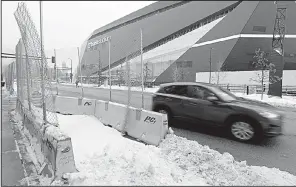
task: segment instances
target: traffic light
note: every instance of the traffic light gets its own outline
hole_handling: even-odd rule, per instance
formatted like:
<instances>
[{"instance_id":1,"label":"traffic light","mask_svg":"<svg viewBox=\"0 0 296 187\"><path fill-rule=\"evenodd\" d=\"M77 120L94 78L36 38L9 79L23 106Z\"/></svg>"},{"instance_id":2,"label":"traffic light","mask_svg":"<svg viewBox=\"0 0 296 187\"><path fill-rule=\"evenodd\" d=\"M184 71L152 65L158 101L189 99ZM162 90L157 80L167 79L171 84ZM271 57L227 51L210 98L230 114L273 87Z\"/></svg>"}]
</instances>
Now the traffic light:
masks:
<instances>
[{"instance_id":1,"label":"traffic light","mask_svg":"<svg viewBox=\"0 0 296 187\"><path fill-rule=\"evenodd\" d=\"M56 61L55 56L52 56L52 63L56 63Z\"/></svg>"}]
</instances>

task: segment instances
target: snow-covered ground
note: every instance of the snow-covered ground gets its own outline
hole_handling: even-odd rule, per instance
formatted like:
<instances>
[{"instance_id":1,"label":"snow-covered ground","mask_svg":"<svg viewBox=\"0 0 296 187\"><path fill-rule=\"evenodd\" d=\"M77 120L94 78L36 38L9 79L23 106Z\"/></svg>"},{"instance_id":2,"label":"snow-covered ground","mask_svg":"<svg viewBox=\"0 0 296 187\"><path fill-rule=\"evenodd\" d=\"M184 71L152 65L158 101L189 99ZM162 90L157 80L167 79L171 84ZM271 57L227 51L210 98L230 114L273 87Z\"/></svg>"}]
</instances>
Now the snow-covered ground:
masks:
<instances>
[{"instance_id":1,"label":"snow-covered ground","mask_svg":"<svg viewBox=\"0 0 296 187\"><path fill-rule=\"evenodd\" d=\"M296 177L286 172L274 168L270 168L255 166L247 166L245 162L236 162L231 154L225 153L221 154L207 146L203 146L194 141L179 137L173 134L168 134L163 142L158 147L146 145L123 137L117 130L104 126L100 121L93 117L82 115L74 115L70 116L58 115L61 129L71 137L72 141L75 160L77 168L80 172L65 175L69 180L69 185L197 185L276 185L296 185Z\"/></svg>"},{"instance_id":2,"label":"snow-covered ground","mask_svg":"<svg viewBox=\"0 0 296 187\"><path fill-rule=\"evenodd\" d=\"M275 106L286 107L291 107L296 108L296 97L290 96L282 96L282 98L274 96L272 96L272 97L265 94L263 96L263 100L261 100L261 94L253 94L247 95L243 93L234 93L235 95L239 97L243 97L249 99L257 100L268 103Z\"/></svg>"}]
</instances>

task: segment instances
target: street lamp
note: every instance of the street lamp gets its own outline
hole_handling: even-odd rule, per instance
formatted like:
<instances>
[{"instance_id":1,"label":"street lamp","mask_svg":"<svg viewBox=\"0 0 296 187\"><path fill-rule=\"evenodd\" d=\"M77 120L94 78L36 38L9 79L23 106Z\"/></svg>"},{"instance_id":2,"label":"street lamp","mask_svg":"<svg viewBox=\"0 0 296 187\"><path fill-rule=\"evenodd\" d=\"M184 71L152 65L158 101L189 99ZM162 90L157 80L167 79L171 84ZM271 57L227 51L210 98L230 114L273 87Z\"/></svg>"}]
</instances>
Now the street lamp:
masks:
<instances>
[{"instance_id":1,"label":"street lamp","mask_svg":"<svg viewBox=\"0 0 296 187\"><path fill-rule=\"evenodd\" d=\"M67 59L71 60L71 69L70 78L72 84L73 73L72 75L72 59L70 58Z\"/></svg>"}]
</instances>

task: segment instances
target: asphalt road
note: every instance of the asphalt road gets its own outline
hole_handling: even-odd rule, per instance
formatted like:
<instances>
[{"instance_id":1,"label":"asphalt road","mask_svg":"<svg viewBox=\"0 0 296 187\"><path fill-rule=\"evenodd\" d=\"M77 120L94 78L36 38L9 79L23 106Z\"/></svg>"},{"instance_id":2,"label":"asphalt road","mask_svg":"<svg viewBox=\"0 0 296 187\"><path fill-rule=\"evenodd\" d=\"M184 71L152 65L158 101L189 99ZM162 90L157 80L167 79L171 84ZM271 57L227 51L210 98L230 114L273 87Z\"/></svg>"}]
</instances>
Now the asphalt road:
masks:
<instances>
[{"instance_id":1,"label":"asphalt road","mask_svg":"<svg viewBox=\"0 0 296 187\"><path fill-rule=\"evenodd\" d=\"M186 128L174 128L175 134L197 142L203 145L207 145L211 148L216 150L221 153L228 152L233 155L235 159L241 161L246 160L249 165L255 165L279 168L281 170L290 172L292 174L296 175L296 109L288 108L280 108L285 111L286 117L283 129L283 135L275 138L266 139L259 145L246 144L227 139L218 129L212 129L202 128L186 130ZM84 97L94 99L109 100L109 89L89 88L84 88ZM76 88L75 86L59 85L59 95L65 96L81 97L81 88ZM125 104L127 103L127 91L117 90L112 90L111 100L114 102ZM131 105L135 107L141 107L141 92L132 92ZM144 108L149 110L151 107L151 93L144 93ZM179 124L185 125L180 122Z\"/></svg>"}]
</instances>

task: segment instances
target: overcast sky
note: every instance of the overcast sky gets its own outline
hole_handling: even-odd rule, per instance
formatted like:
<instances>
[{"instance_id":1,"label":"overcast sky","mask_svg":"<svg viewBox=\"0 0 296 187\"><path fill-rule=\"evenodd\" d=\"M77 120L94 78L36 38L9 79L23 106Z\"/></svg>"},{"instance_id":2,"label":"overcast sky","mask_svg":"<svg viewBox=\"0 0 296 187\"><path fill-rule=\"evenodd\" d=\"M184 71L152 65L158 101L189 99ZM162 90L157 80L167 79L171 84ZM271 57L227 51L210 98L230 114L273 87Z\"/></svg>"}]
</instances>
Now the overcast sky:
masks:
<instances>
[{"instance_id":1,"label":"overcast sky","mask_svg":"<svg viewBox=\"0 0 296 187\"><path fill-rule=\"evenodd\" d=\"M75 52L75 47L80 47L84 40L95 30L111 22L150 4L155 1L43 1L43 30L45 50L53 53L53 49L60 49L60 51L66 51L71 49ZM18 1L2 1L2 52L9 52L14 51L16 44L21 36L15 19L13 14L17 8ZM27 7L38 31L40 27L39 25L40 21L39 16L39 1L26 1ZM66 60L65 57L59 59L62 60ZM71 59L73 55L69 55Z\"/></svg>"}]
</instances>

